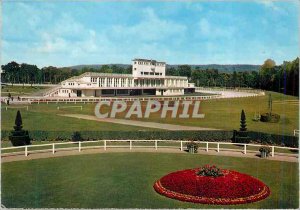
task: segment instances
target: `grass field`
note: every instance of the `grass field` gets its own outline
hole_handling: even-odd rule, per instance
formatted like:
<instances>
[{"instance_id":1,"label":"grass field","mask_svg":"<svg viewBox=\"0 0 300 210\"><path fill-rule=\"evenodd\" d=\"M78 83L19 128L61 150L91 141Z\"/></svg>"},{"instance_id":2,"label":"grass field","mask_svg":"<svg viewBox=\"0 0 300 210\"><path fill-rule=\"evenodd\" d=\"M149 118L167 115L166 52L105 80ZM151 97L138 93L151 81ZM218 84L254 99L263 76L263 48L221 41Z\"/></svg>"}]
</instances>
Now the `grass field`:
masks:
<instances>
[{"instance_id":1,"label":"grass field","mask_svg":"<svg viewBox=\"0 0 300 210\"><path fill-rule=\"evenodd\" d=\"M26 111L26 109L20 109L22 117L23 123L23 128L30 131L31 130L57 131L81 131L85 130L92 131L98 130L96 131L116 131L123 130L125 131L150 130L149 128L125 125L118 125L111 123L100 122L70 118L56 115L58 113L65 113L71 110L63 110L59 111L56 109L56 105L52 104L47 106L46 104L40 105L35 104L29 107L29 111ZM2 108L1 119L1 130L12 130L14 123L17 109L10 109L6 111ZM157 129L150 129L155 130Z\"/></svg>"},{"instance_id":2,"label":"grass field","mask_svg":"<svg viewBox=\"0 0 300 210\"><path fill-rule=\"evenodd\" d=\"M2 163L2 203L8 208L48 208L297 208L299 204L298 171L298 163L292 163L254 159L212 156L181 154L151 153L109 153L103 154L84 155L6 163ZM266 199L255 203L232 206L218 206L187 203L174 200L161 196L154 191L152 186L157 179L173 171L201 166L205 164L215 164L220 167L234 170L251 175L259 179L269 186L272 194Z\"/></svg>"},{"instance_id":3,"label":"grass field","mask_svg":"<svg viewBox=\"0 0 300 210\"><path fill-rule=\"evenodd\" d=\"M9 91L10 94L15 97L23 95L29 95L36 92L44 90L49 89L49 87L36 86L30 87L32 86L14 86L8 85L10 86L4 86L1 90L1 95L3 96L7 96Z\"/></svg>"},{"instance_id":4,"label":"grass field","mask_svg":"<svg viewBox=\"0 0 300 210\"><path fill-rule=\"evenodd\" d=\"M299 128L299 113L297 100L299 99L295 97L272 92L273 104L273 112L281 115L280 123L266 123L253 121L254 114L263 113L268 112L268 92L265 96L245 98L209 100L201 102L200 112L205 114L205 118L199 119L188 118L183 120L178 118L170 118L171 113L169 111L166 118L162 119L159 112L151 114L149 118L138 119L133 115L131 119L157 122L191 126L195 126L231 130L239 128L241 110L244 109L246 114L248 130L257 131L276 134L293 135L293 130ZM23 116L24 128L30 130L64 130L68 131L83 130L147 130L151 129L124 125L119 125L108 123L103 123L92 121L76 119L60 116L56 114L83 114L94 115L94 110L95 104L76 104L76 106L83 105L83 111L78 108L70 108L57 110L57 106L74 106L75 104L48 104L34 104L29 106L29 111L25 110L21 111ZM10 110L6 111L2 109L2 130L9 130L12 128L15 116L16 110ZM126 111L116 116L118 118L124 118ZM296 102L283 103L279 101L287 101L289 100L296 100ZM108 111L108 108L103 108L103 112ZM145 104L142 104L142 109L145 110ZM181 106L178 113L182 110ZM190 108L189 112L193 111Z\"/></svg>"}]
</instances>

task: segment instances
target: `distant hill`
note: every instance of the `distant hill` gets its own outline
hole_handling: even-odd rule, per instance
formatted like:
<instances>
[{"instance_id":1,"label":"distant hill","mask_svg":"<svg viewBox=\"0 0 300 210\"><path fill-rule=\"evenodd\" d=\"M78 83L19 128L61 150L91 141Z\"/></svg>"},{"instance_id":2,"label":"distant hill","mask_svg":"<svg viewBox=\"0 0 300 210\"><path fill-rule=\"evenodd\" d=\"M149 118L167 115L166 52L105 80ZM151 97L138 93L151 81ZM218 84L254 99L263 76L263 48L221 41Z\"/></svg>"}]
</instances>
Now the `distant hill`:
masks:
<instances>
[{"instance_id":1,"label":"distant hill","mask_svg":"<svg viewBox=\"0 0 300 210\"><path fill-rule=\"evenodd\" d=\"M220 71L218 72L229 72L238 71L236 72L243 71L259 71L260 67L260 65L241 64L207 64L203 65L199 64L200 65L190 65L194 71L197 68L201 69L199 70L212 69L216 69ZM171 67L175 67L175 68L180 65L168 65Z\"/></svg>"},{"instance_id":2,"label":"distant hill","mask_svg":"<svg viewBox=\"0 0 300 210\"><path fill-rule=\"evenodd\" d=\"M220 71L221 72L229 72L238 71L236 72L243 71L258 71L260 67L260 65L240 64L208 64L204 65L198 64L200 65L190 65L192 68L194 70L198 68L201 70L210 69L216 69ZM115 65L119 67L127 68L132 65L128 64L93 64L91 65L79 65L67 67L73 69L80 70L84 68L84 67L96 69L100 69L103 65L107 65L110 66ZM167 65L167 68L175 67L176 68L182 64L177 64L179 65Z\"/></svg>"},{"instance_id":3,"label":"distant hill","mask_svg":"<svg viewBox=\"0 0 300 210\"><path fill-rule=\"evenodd\" d=\"M96 69L100 69L101 67L105 65L109 66L116 65L116 66L126 68L130 66L129 64L91 64L89 65L78 65L67 67L69 68L79 70L83 69L84 67Z\"/></svg>"}]
</instances>

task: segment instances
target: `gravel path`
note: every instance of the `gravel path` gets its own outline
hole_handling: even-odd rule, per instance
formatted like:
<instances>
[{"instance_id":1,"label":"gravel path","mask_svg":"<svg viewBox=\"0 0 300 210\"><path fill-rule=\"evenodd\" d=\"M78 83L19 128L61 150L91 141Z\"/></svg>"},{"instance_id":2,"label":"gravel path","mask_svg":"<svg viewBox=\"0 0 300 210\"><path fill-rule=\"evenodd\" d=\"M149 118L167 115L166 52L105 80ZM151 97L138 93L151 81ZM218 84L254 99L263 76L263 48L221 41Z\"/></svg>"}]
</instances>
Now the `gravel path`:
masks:
<instances>
[{"instance_id":1,"label":"gravel path","mask_svg":"<svg viewBox=\"0 0 300 210\"><path fill-rule=\"evenodd\" d=\"M220 129L209 128L197 127L190 126L186 126L170 124L153 122L149 122L134 120L128 120L112 118L105 118L101 119L96 117L97 116L78 114L65 114L59 116L71 117L80 119L97 121L104 122L120 124L134 126L144 127L160 129L171 130L218 130Z\"/></svg>"}]
</instances>

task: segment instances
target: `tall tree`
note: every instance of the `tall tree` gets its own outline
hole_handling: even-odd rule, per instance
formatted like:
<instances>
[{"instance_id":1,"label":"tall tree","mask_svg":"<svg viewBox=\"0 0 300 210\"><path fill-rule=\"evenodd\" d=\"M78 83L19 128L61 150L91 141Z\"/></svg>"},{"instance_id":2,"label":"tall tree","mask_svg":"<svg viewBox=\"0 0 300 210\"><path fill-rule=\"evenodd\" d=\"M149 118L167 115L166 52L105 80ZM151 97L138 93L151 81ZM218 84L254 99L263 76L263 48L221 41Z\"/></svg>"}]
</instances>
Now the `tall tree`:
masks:
<instances>
[{"instance_id":1,"label":"tall tree","mask_svg":"<svg viewBox=\"0 0 300 210\"><path fill-rule=\"evenodd\" d=\"M189 78L191 77L191 71L192 73L191 68L191 66L187 65L180 65L178 68L178 69L179 76L185 76Z\"/></svg>"},{"instance_id":2,"label":"tall tree","mask_svg":"<svg viewBox=\"0 0 300 210\"><path fill-rule=\"evenodd\" d=\"M2 65L1 67L4 72L5 72L5 76L7 81L13 83L20 82L20 66L17 62L13 61L5 65Z\"/></svg>"}]
</instances>

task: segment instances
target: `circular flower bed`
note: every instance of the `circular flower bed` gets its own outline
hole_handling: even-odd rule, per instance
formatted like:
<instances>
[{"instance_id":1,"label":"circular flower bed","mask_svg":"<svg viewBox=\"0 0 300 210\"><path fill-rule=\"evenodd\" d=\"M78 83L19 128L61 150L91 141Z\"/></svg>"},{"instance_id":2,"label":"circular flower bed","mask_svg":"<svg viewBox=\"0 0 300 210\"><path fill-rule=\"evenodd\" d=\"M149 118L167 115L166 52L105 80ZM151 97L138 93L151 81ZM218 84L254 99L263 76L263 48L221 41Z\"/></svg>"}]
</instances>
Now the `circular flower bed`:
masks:
<instances>
[{"instance_id":1,"label":"circular flower bed","mask_svg":"<svg viewBox=\"0 0 300 210\"><path fill-rule=\"evenodd\" d=\"M261 181L251 176L230 170L218 169L215 166L211 167L206 166L202 168L184 170L171 173L161 178L160 180L156 181L153 187L159 193L167 197L183 201L206 204L215 204L220 205L239 204L248 203L258 201L264 199L269 196L270 192L269 188ZM211 169L218 172L218 174L214 173L206 173Z\"/></svg>"}]
</instances>

